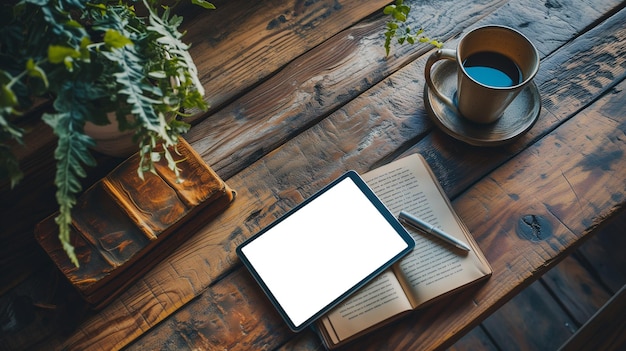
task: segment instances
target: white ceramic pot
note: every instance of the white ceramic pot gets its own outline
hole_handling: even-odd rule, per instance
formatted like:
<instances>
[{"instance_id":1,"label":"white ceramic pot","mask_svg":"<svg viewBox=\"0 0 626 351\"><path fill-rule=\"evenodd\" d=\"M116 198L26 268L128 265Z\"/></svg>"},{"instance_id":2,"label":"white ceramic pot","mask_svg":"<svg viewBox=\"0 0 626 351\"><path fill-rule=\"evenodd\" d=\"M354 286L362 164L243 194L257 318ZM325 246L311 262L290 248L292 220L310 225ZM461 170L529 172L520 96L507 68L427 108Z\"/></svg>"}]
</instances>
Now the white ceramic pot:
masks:
<instances>
[{"instance_id":1,"label":"white ceramic pot","mask_svg":"<svg viewBox=\"0 0 626 351\"><path fill-rule=\"evenodd\" d=\"M84 125L84 132L96 141L96 146L91 148L106 155L117 157L127 157L138 151L138 145L132 141L134 133L133 130L120 131L119 129L117 120L114 113L109 113L107 116L111 124L101 126L88 122Z\"/></svg>"}]
</instances>

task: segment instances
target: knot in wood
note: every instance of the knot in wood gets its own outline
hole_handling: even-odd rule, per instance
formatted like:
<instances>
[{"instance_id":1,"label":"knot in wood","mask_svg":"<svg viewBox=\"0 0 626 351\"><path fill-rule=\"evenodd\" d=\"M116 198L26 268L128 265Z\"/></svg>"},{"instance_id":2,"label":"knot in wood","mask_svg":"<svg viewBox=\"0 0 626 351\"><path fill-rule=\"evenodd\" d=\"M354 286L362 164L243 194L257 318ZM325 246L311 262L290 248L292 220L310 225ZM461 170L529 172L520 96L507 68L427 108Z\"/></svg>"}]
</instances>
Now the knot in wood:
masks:
<instances>
[{"instance_id":1,"label":"knot in wood","mask_svg":"<svg viewBox=\"0 0 626 351\"><path fill-rule=\"evenodd\" d=\"M539 215L528 214L521 217L518 222L516 229L517 234L520 238L528 240L532 242L538 242L546 239L552 235L552 229L549 221L543 217Z\"/></svg>"}]
</instances>

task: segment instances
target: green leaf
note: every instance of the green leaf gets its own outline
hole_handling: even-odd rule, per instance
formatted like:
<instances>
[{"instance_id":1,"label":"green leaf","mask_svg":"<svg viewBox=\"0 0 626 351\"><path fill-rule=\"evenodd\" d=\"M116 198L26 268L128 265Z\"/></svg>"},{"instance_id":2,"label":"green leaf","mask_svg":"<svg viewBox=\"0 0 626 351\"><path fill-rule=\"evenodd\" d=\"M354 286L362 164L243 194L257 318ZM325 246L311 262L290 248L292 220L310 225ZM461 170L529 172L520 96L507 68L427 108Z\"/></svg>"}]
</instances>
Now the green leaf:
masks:
<instances>
[{"instance_id":1,"label":"green leaf","mask_svg":"<svg viewBox=\"0 0 626 351\"><path fill-rule=\"evenodd\" d=\"M206 9L216 9L215 5L207 1L203 0L192 0L192 4L198 5Z\"/></svg>"},{"instance_id":2,"label":"green leaf","mask_svg":"<svg viewBox=\"0 0 626 351\"><path fill-rule=\"evenodd\" d=\"M400 11L394 11L392 15L393 15L394 19L398 20L396 21L404 22L408 19L407 18L406 14Z\"/></svg>"},{"instance_id":3,"label":"green leaf","mask_svg":"<svg viewBox=\"0 0 626 351\"><path fill-rule=\"evenodd\" d=\"M189 81L193 84L193 88L203 95L205 91L203 86L199 80L197 68L191 56L188 51L189 46L181 40L182 34L176 30L180 20L173 17L168 23L167 18L162 19L154 12L150 10L149 23L148 29L159 35L158 42L164 45L165 49L172 58L171 61L176 62L184 76L178 78L182 82ZM165 18L168 15L164 14Z\"/></svg>"},{"instance_id":4,"label":"green leaf","mask_svg":"<svg viewBox=\"0 0 626 351\"><path fill-rule=\"evenodd\" d=\"M0 109L0 127L2 127L0 130L0 140L5 139L13 139L22 144L22 138L24 133L23 129L13 125L7 120L6 116L10 116L10 115L15 113L12 108L5 108Z\"/></svg>"},{"instance_id":5,"label":"green leaf","mask_svg":"<svg viewBox=\"0 0 626 351\"><path fill-rule=\"evenodd\" d=\"M82 26L78 21L71 19L67 21L64 24L69 27L75 28L77 29L82 28Z\"/></svg>"},{"instance_id":6,"label":"green leaf","mask_svg":"<svg viewBox=\"0 0 626 351\"><path fill-rule=\"evenodd\" d=\"M407 5L399 4L398 8L397 6L398 12L399 12L406 16L408 15L410 11L410 7Z\"/></svg>"},{"instance_id":7,"label":"green leaf","mask_svg":"<svg viewBox=\"0 0 626 351\"><path fill-rule=\"evenodd\" d=\"M127 45L133 45L132 40L117 31L112 29L107 29L104 36L104 41L108 48L121 48Z\"/></svg>"},{"instance_id":8,"label":"green leaf","mask_svg":"<svg viewBox=\"0 0 626 351\"><path fill-rule=\"evenodd\" d=\"M396 10L396 6L392 4L393 5L389 5L384 8L383 13L386 15L392 15Z\"/></svg>"},{"instance_id":9,"label":"green leaf","mask_svg":"<svg viewBox=\"0 0 626 351\"><path fill-rule=\"evenodd\" d=\"M56 162L55 185L57 190L55 195L59 206L59 214L55 219L59 229L59 239L64 249L73 263L78 266L79 263L70 240L71 210L76 202L76 196L82 189L80 178L84 178L86 174L85 166L93 167L97 164L88 148L96 143L88 136L84 134L84 124L94 112L94 108L90 102L98 90L92 87L93 82L71 81L66 81L62 86L53 105L56 113L47 113L42 116L42 120L51 127L58 140L54 155Z\"/></svg>"},{"instance_id":10,"label":"green leaf","mask_svg":"<svg viewBox=\"0 0 626 351\"><path fill-rule=\"evenodd\" d=\"M84 61L89 61L90 57L89 46L91 44L91 40L87 37L86 36L81 39L80 48L80 58Z\"/></svg>"},{"instance_id":11,"label":"green leaf","mask_svg":"<svg viewBox=\"0 0 626 351\"><path fill-rule=\"evenodd\" d=\"M163 138L167 140L168 136L164 129L165 121L155 110L154 106L160 102L154 95L163 95L159 92L155 94L156 87L148 83L143 81L143 64L137 55L132 46L125 46L125 47L102 53L111 61L118 63L118 71L114 75L119 86L118 94L125 98L125 102L129 104L131 111L141 124L147 128L159 134Z\"/></svg>"},{"instance_id":12,"label":"green leaf","mask_svg":"<svg viewBox=\"0 0 626 351\"><path fill-rule=\"evenodd\" d=\"M0 92L0 106L5 106L12 107L17 105L18 104L18 100L16 95L13 91L8 85L4 84L2 84Z\"/></svg>"},{"instance_id":13,"label":"green leaf","mask_svg":"<svg viewBox=\"0 0 626 351\"><path fill-rule=\"evenodd\" d=\"M49 2L45 0L28 0L29 3L31 3L35 4L39 6L43 6L47 4Z\"/></svg>"},{"instance_id":14,"label":"green leaf","mask_svg":"<svg viewBox=\"0 0 626 351\"><path fill-rule=\"evenodd\" d=\"M101 4L87 3L87 5L93 8L97 9L102 12L105 12L107 8L105 4Z\"/></svg>"},{"instance_id":15,"label":"green leaf","mask_svg":"<svg viewBox=\"0 0 626 351\"><path fill-rule=\"evenodd\" d=\"M78 267L79 263L70 240L71 210L76 202L76 196L82 189L79 178L84 178L87 174L82 165L95 166L96 162L91 155L88 147L94 144L92 139L82 133L82 122L86 116L75 115L80 113L79 109L53 114L46 114L41 118L51 127L58 138L58 143L54 155L57 162L56 167L55 184L57 189L56 198L59 205L59 214L55 219L59 229L59 239L70 260Z\"/></svg>"},{"instance_id":16,"label":"green leaf","mask_svg":"<svg viewBox=\"0 0 626 351\"><path fill-rule=\"evenodd\" d=\"M41 67L36 64L32 58L27 61L26 66L26 71L29 76L41 79L43 82L45 87L48 87L49 83L45 72Z\"/></svg>"},{"instance_id":17,"label":"green leaf","mask_svg":"<svg viewBox=\"0 0 626 351\"><path fill-rule=\"evenodd\" d=\"M167 76L165 72L163 71L153 71L148 73L149 76L156 79L163 79L167 78Z\"/></svg>"},{"instance_id":18,"label":"green leaf","mask_svg":"<svg viewBox=\"0 0 626 351\"><path fill-rule=\"evenodd\" d=\"M48 59L51 63L56 64L65 62L68 58L72 59L73 58L80 58L81 56L80 52L70 47L57 45L50 45L48 49Z\"/></svg>"}]
</instances>

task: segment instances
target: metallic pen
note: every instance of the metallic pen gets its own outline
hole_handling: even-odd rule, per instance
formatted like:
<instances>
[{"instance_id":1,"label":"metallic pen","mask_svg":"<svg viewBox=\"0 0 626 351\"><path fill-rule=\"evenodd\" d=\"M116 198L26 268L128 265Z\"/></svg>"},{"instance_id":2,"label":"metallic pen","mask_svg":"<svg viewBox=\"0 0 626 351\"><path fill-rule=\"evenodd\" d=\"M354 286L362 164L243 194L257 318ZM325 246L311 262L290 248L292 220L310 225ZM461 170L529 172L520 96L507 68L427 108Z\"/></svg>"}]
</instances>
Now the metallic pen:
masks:
<instances>
[{"instance_id":1,"label":"metallic pen","mask_svg":"<svg viewBox=\"0 0 626 351\"><path fill-rule=\"evenodd\" d=\"M466 251L470 251L469 246L463 242L448 234L428 223L427 223L404 211L401 211L398 217L399 220L406 223L415 228L438 237L443 240L461 249Z\"/></svg>"}]
</instances>

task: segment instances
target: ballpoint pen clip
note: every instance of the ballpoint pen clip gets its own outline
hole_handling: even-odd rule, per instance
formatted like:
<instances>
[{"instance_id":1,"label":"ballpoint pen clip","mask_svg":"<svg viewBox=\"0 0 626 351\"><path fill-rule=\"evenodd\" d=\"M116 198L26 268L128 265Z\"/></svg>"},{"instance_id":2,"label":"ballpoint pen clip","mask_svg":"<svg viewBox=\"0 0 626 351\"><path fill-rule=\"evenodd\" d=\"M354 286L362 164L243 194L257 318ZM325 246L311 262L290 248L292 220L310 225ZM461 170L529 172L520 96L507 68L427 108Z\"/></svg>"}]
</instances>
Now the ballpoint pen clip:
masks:
<instances>
[{"instance_id":1,"label":"ballpoint pen clip","mask_svg":"<svg viewBox=\"0 0 626 351\"><path fill-rule=\"evenodd\" d=\"M470 247L466 244L450 235L437 228L433 225L425 222L410 214L405 211L401 211L398 217L400 221L401 221L419 230L437 237L455 246L456 247L465 251L470 251Z\"/></svg>"}]
</instances>

